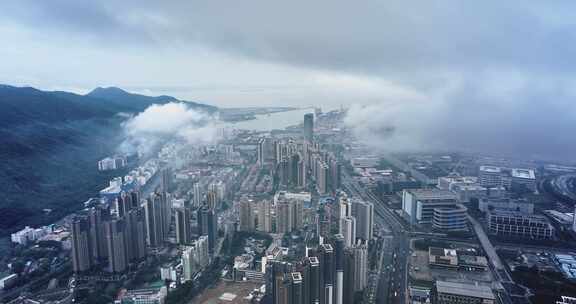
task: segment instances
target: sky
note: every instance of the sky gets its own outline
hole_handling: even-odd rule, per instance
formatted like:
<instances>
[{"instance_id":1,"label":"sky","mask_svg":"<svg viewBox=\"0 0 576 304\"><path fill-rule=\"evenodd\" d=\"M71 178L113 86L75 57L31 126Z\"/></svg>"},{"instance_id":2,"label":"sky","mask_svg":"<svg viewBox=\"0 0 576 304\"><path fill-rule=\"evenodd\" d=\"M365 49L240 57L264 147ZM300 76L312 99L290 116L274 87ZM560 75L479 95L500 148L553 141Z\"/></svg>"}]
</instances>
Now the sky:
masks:
<instances>
[{"instance_id":1,"label":"sky","mask_svg":"<svg viewBox=\"0 0 576 304\"><path fill-rule=\"evenodd\" d=\"M473 151L495 151L528 157L569 159L576 148L571 132L576 126L575 108L576 2L551 0L465 1L399 1L325 1L245 1L59 0L2 0L0 6L0 83L31 86L50 90L57 89L84 93L98 86L116 86L146 94L168 94L179 98L228 107L277 105L338 107L343 105L351 109L346 121L365 140L384 150L459 149Z\"/></svg>"}]
</instances>

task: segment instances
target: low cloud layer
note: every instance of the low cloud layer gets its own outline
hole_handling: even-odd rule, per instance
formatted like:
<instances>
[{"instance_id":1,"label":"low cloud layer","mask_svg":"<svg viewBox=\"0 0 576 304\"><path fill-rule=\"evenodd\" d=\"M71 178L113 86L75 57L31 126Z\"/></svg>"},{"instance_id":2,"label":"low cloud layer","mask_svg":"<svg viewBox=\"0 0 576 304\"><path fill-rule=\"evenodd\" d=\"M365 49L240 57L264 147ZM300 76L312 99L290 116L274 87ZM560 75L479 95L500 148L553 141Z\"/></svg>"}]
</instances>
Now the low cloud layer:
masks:
<instances>
[{"instance_id":1,"label":"low cloud layer","mask_svg":"<svg viewBox=\"0 0 576 304\"><path fill-rule=\"evenodd\" d=\"M102 0L86 1L64 0L8 0L0 2L0 32L3 38L0 54L4 60L0 80L49 87L83 87L87 90L104 82L130 88L154 88L164 94L229 106L258 105L352 105L347 122L368 142L386 150L443 150L454 149L520 156L526 158L572 158L570 151L576 151L576 141L569 140L576 125L574 91L576 64L576 2L572 0L546 1L517 0L501 1L408 0L316 1L203 1ZM109 66L121 66L112 75Z\"/></svg>"},{"instance_id":2,"label":"low cloud layer","mask_svg":"<svg viewBox=\"0 0 576 304\"><path fill-rule=\"evenodd\" d=\"M561 79L540 79L518 78L512 83L509 78L503 79L493 74L479 74L474 75L474 81L469 81L465 78L442 89L435 90L416 98L400 100L386 100L362 106L352 106L346 119L346 124L353 129L356 135L366 143L384 152L427 151L457 151L486 153L530 159L551 160L555 159L569 161L573 159L573 152L576 146L570 134L576 127L576 91L572 87L572 83Z\"/></svg>"},{"instance_id":3,"label":"low cloud layer","mask_svg":"<svg viewBox=\"0 0 576 304\"><path fill-rule=\"evenodd\" d=\"M156 147L167 139L174 138L182 140L190 144L208 144L216 141L217 129L214 124L215 118L203 112L197 111L191 108L183 102L178 103L156 104L149 107L144 111L129 119L123 124L126 139L120 148L124 152L137 152L141 154L147 154L153 151Z\"/></svg>"}]
</instances>

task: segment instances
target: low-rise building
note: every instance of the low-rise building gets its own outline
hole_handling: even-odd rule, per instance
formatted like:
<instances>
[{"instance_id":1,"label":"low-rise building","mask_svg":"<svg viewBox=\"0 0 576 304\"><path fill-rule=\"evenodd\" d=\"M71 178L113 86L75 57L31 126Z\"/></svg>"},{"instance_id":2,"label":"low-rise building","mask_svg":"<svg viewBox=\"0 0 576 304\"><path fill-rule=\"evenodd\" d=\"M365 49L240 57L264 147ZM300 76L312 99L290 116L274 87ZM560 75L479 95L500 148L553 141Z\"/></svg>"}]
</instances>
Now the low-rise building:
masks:
<instances>
[{"instance_id":1,"label":"low-rise building","mask_svg":"<svg viewBox=\"0 0 576 304\"><path fill-rule=\"evenodd\" d=\"M537 240L543 240L552 239L554 235L554 229L545 216L538 215L526 214L521 212L515 211L494 210L489 212L488 213L488 230L491 234L509 238L519 238Z\"/></svg>"},{"instance_id":2,"label":"low-rise building","mask_svg":"<svg viewBox=\"0 0 576 304\"><path fill-rule=\"evenodd\" d=\"M130 290L122 292L118 299L114 302L117 304L164 304L167 294L167 289L164 285L160 288L155 288L134 290Z\"/></svg>"},{"instance_id":3,"label":"low-rise building","mask_svg":"<svg viewBox=\"0 0 576 304\"><path fill-rule=\"evenodd\" d=\"M436 208L434 209L432 225L434 229L450 232L461 231L467 231L468 229L467 209L462 205L458 204L453 206L447 207Z\"/></svg>"},{"instance_id":4,"label":"low-rise building","mask_svg":"<svg viewBox=\"0 0 576 304\"><path fill-rule=\"evenodd\" d=\"M518 211L527 214L534 214L534 204L522 199L498 198L484 198L479 201L478 208L480 211L486 213L492 209L499 210Z\"/></svg>"},{"instance_id":5,"label":"low-rise building","mask_svg":"<svg viewBox=\"0 0 576 304\"><path fill-rule=\"evenodd\" d=\"M511 188L521 188L523 187L528 190L532 191L536 191L536 179L534 170L530 169L513 168L511 171Z\"/></svg>"},{"instance_id":6,"label":"low-rise building","mask_svg":"<svg viewBox=\"0 0 576 304\"><path fill-rule=\"evenodd\" d=\"M434 215L434 209L439 208L449 208L453 207L458 203L456 195L450 191L437 189L412 189L408 190L404 190L402 197L402 208L410 223L413 224L432 224Z\"/></svg>"},{"instance_id":7,"label":"low-rise building","mask_svg":"<svg viewBox=\"0 0 576 304\"><path fill-rule=\"evenodd\" d=\"M3 290L12 287L16 281L18 277L18 275L16 274L10 274L0 277L0 290Z\"/></svg>"},{"instance_id":8,"label":"low-rise building","mask_svg":"<svg viewBox=\"0 0 576 304\"><path fill-rule=\"evenodd\" d=\"M453 268L458 268L458 258L456 250L452 249L441 248L435 247L429 247L429 263L431 266L435 266Z\"/></svg>"},{"instance_id":9,"label":"low-rise building","mask_svg":"<svg viewBox=\"0 0 576 304\"><path fill-rule=\"evenodd\" d=\"M435 303L440 304L493 304L497 302L491 287L478 285L443 281L436 281L435 288Z\"/></svg>"}]
</instances>

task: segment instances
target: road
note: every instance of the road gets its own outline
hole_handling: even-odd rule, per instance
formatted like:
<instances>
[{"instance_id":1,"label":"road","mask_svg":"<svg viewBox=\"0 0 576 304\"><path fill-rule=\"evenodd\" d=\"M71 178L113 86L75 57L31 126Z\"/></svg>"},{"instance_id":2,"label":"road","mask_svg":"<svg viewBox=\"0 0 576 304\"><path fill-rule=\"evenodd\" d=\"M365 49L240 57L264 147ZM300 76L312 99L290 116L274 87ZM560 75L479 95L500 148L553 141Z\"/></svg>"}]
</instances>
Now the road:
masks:
<instances>
[{"instance_id":1,"label":"road","mask_svg":"<svg viewBox=\"0 0 576 304\"><path fill-rule=\"evenodd\" d=\"M391 239L384 246L384 252L377 276L371 276L370 284L377 284L377 292L376 303L405 303L407 298L406 294L407 284L407 258L409 254L409 239L408 230L404 223L392 210L388 208L385 202L378 198L368 189L362 186L350 176L348 172L343 172L342 184L350 196L357 197L374 205L375 221L378 226L388 228L391 234Z\"/></svg>"}]
</instances>

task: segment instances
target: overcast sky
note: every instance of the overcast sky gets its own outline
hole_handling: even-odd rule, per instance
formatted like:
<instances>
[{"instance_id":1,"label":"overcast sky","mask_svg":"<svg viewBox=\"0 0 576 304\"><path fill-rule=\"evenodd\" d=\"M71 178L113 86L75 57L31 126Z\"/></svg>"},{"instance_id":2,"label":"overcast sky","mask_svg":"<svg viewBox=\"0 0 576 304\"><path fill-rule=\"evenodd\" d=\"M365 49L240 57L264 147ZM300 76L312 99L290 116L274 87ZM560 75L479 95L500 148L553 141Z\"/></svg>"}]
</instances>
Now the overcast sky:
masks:
<instances>
[{"instance_id":1,"label":"overcast sky","mask_svg":"<svg viewBox=\"0 0 576 304\"><path fill-rule=\"evenodd\" d=\"M475 150L485 147L537 157L569 157L576 147L571 134L575 129L576 1L487 0L451 1L323 1L244 1L58 0L2 0L0 6L0 83L85 92L95 87L112 85L143 93L172 95L181 98L223 106L266 105L355 105L348 121L368 136L388 139L377 143L406 149L452 147ZM394 134L383 135L382 130L392 130ZM540 139L534 147L534 138Z\"/></svg>"}]
</instances>

